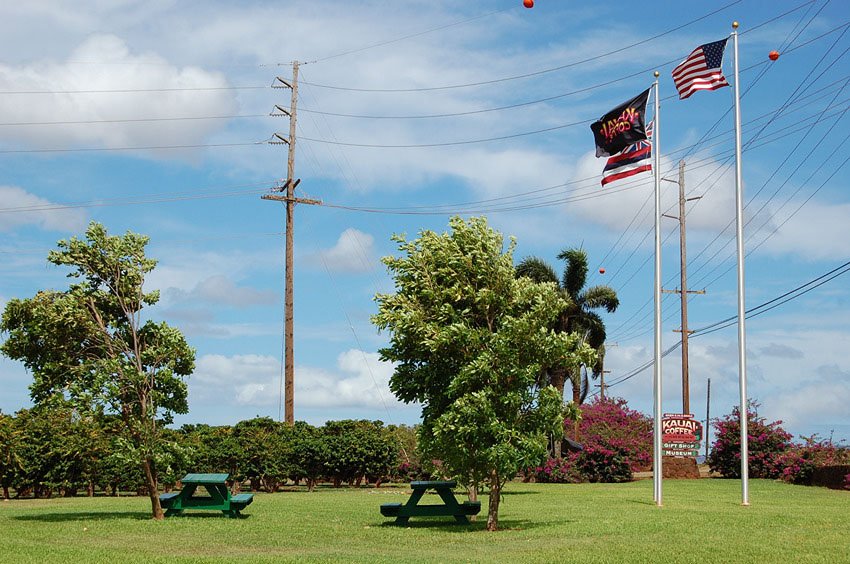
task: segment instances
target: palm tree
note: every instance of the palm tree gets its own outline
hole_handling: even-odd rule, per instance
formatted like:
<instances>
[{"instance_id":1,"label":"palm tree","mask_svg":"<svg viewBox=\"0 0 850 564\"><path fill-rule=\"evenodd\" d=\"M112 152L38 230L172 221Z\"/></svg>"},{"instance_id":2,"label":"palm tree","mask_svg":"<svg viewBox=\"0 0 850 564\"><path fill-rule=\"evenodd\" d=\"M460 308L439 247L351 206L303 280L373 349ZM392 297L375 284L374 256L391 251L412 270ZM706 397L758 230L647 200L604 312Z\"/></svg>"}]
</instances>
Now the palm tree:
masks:
<instances>
[{"instance_id":1,"label":"palm tree","mask_svg":"<svg viewBox=\"0 0 850 564\"><path fill-rule=\"evenodd\" d=\"M598 360L594 366L571 369L564 367L548 367L547 374L549 382L560 392L562 399L567 378L571 382L573 403L577 406L583 403L589 390L587 374L589 368L594 379L602 374L605 349L604 344L606 337L605 325L599 314L594 311L603 308L610 313L615 311L619 304L615 290L608 286L600 285L585 289L588 269L587 253L579 248L563 249L556 258L566 262L560 281L552 267L540 258L530 257L523 259L516 268L516 275L527 277L537 282L553 282L558 286L569 305L560 315L555 330L568 333L577 332L584 335L587 343L598 352Z\"/></svg>"}]
</instances>

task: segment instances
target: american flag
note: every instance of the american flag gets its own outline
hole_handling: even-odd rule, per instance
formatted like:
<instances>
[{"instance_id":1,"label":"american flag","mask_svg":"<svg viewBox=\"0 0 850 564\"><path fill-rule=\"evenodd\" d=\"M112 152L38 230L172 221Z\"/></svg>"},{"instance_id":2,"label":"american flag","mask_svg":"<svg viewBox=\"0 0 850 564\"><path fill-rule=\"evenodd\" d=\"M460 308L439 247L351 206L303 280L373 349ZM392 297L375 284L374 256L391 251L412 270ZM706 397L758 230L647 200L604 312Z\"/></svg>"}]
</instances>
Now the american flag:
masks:
<instances>
[{"instance_id":1,"label":"american flag","mask_svg":"<svg viewBox=\"0 0 850 564\"><path fill-rule=\"evenodd\" d=\"M601 181L602 186L615 181L635 175L641 172L652 170L651 159L651 140L653 124L651 121L646 128L647 135L650 139L641 140L627 147L619 153L613 155L607 160L606 165L603 171L603 177Z\"/></svg>"},{"instance_id":2,"label":"american flag","mask_svg":"<svg viewBox=\"0 0 850 564\"><path fill-rule=\"evenodd\" d=\"M673 69L672 76L680 98L685 99L698 90L714 90L729 85L722 72L722 59L727 39L702 45L696 48L683 62Z\"/></svg>"}]
</instances>

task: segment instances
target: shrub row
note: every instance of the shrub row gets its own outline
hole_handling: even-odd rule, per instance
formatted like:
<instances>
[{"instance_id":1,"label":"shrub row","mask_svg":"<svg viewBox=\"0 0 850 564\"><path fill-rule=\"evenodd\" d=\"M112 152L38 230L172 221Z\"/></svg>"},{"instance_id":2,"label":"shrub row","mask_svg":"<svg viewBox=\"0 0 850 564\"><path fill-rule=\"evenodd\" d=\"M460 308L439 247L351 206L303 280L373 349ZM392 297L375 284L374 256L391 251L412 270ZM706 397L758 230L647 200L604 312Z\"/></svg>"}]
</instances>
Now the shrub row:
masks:
<instances>
[{"instance_id":1,"label":"shrub row","mask_svg":"<svg viewBox=\"0 0 850 564\"><path fill-rule=\"evenodd\" d=\"M304 483L311 489L321 482L357 485L367 482L379 484L387 480L408 480L422 475L415 451L415 431L407 426L386 426L380 421L355 420L331 421L318 428L299 421L293 427L267 418L256 418L228 426L187 425L177 430L165 429L154 459L160 487L170 489L187 472L217 472L230 474L235 490L243 486L273 492L286 482ZM115 495L120 491L145 493L137 453L132 452L113 417L84 416L65 406L57 405L47 409L21 410L13 416L0 414L0 485L5 499L13 489L18 496L46 497L100 491Z\"/></svg>"}]
</instances>

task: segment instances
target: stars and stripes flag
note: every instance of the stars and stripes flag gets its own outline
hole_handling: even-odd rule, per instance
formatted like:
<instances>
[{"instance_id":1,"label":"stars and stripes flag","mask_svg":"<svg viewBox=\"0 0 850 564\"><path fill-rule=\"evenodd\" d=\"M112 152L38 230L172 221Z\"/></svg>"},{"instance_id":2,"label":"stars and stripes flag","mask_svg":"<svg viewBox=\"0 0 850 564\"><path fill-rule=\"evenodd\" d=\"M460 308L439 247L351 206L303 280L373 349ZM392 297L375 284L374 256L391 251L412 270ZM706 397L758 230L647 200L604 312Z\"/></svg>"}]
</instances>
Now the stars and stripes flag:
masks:
<instances>
[{"instance_id":1,"label":"stars and stripes flag","mask_svg":"<svg viewBox=\"0 0 850 564\"><path fill-rule=\"evenodd\" d=\"M729 85L722 71L722 59L727 39L717 41L699 46L681 63L673 69L672 76L680 98L685 99L698 90L714 90Z\"/></svg>"},{"instance_id":2,"label":"stars and stripes flag","mask_svg":"<svg viewBox=\"0 0 850 564\"><path fill-rule=\"evenodd\" d=\"M653 124L651 121L646 128L648 139L641 140L627 147L620 152L608 158L601 182L602 187L612 182L633 176L639 173L652 170L651 157L651 141Z\"/></svg>"}]
</instances>

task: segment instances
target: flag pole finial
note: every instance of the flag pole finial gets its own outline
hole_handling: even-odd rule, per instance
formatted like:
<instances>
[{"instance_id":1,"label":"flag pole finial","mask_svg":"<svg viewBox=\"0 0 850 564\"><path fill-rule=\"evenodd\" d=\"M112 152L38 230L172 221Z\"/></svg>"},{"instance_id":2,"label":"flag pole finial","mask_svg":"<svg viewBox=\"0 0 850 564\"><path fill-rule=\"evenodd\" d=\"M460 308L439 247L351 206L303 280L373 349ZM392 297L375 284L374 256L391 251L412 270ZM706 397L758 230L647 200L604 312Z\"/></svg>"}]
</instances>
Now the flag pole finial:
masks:
<instances>
[{"instance_id":1,"label":"flag pole finial","mask_svg":"<svg viewBox=\"0 0 850 564\"><path fill-rule=\"evenodd\" d=\"M733 21L732 25L733 29L737 29L739 26L739 22L737 21Z\"/></svg>"},{"instance_id":2,"label":"flag pole finial","mask_svg":"<svg viewBox=\"0 0 850 564\"><path fill-rule=\"evenodd\" d=\"M660 75L659 71L655 70L653 74L655 78L658 78Z\"/></svg>"}]
</instances>

